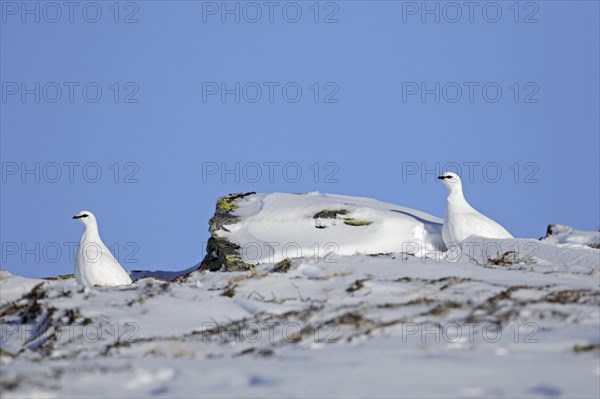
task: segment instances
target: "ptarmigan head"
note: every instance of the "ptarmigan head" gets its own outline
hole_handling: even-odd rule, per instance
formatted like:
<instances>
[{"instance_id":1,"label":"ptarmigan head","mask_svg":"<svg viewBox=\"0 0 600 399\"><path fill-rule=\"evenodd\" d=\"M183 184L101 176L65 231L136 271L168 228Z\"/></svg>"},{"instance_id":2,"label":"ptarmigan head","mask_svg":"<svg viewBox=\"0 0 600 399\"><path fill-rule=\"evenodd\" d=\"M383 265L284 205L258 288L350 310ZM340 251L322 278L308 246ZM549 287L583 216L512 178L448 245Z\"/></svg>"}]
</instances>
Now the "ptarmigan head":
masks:
<instances>
[{"instance_id":1,"label":"ptarmigan head","mask_svg":"<svg viewBox=\"0 0 600 399\"><path fill-rule=\"evenodd\" d=\"M96 218L92 212L83 210L77 213L74 217L72 218L77 220L81 223L86 227L97 224Z\"/></svg>"},{"instance_id":2,"label":"ptarmigan head","mask_svg":"<svg viewBox=\"0 0 600 399\"><path fill-rule=\"evenodd\" d=\"M461 181L460 177L456 174L452 172L444 172L443 174L438 177L444 184L447 188L449 190L458 189L456 188L461 188Z\"/></svg>"}]
</instances>

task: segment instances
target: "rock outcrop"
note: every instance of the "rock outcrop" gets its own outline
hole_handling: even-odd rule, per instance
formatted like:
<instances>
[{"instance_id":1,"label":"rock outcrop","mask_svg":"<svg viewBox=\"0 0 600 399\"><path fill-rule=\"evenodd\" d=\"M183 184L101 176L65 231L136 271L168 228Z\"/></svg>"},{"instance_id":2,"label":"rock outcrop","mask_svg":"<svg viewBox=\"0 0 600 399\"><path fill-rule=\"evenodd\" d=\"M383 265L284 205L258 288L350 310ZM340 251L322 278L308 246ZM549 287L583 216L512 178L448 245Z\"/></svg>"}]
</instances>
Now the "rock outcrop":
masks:
<instances>
[{"instance_id":1,"label":"rock outcrop","mask_svg":"<svg viewBox=\"0 0 600 399\"><path fill-rule=\"evenodd\" d=\"M200 265L199 270L219 271L246 271L259 264L280 262L285 259L300 258L320 259L325 263L335 263L340 256L349 256L357 254L406 253L417 255L430 251L444 249L441 234L441 219L416 210L367 198L317 193L298 194L280 193L265 194L251 192L226 195L218 199L214 216L209 220L209 231L211 235L207 243L206 254Z\"/></svg>"},{"instance_id":2,"label":"rock outcrop","mask_svg":"<svg viewBox=\"0 0 600 399\"><path fill-rule=\"evenodd\" d=\"M256 193L254 192L231 194L218 198L214 215L209 221L209 232L212 234L207 243L206 254L200 265L200 270L217 271L223 269L226 271L238 271L249 270L252 265L243 261L240 255L240 246L230 241L225 237L219 236L217 232L223 229L227 231L226 225L235 224L241 219L232 213L238 208L237 201L242 198Z\"/></svg>"}]
</instances>

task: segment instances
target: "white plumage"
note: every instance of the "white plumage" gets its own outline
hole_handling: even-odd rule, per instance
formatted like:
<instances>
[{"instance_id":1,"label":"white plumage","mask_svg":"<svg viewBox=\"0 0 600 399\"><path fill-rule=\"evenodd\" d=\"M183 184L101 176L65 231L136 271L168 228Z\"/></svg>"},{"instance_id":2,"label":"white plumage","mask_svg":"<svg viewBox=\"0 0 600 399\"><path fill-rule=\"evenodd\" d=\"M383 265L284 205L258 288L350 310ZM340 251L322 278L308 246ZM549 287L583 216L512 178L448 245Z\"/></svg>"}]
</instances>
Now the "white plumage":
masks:
<instances>
[{"instance_id":1,"label":"white plumage","mask_svg":"<svg viewBox=\"0 0 600 399\"><path fill-rule=\"evenodd\" d=\"M463 195L461 179L458 175L450 172L445 172L439 177L447 188L448 193L445 216L442 231L442 238L446 245L457 244L461 242L471 235L489 238L514 238L504 227L475 210L466 200Z\"/></svg>"},{"instance_id":2,"label":"white plumage","mask_svg":"<svg viewBox=\"0 0 600 399\"><path fill-rule=\"evenodd\" d=\"M78 220L84 225L84 231L81 238L75 260L75 276L77 283L87 286L108 286L127 285L132 283L131 278L114 257L102 241L99 235L97 223L95 216L90 211L81 211L72 218Z\"/></svg>"}]
</instances>

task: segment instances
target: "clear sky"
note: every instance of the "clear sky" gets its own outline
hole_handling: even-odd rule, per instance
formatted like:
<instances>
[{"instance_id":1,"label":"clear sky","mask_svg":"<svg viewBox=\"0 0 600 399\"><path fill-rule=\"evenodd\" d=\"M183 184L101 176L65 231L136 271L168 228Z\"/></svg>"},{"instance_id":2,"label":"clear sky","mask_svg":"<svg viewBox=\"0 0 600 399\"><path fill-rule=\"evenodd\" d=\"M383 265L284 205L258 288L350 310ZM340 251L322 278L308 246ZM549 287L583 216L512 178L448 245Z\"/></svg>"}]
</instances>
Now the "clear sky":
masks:
<instances>
[{"instance_id":1,"label":"clear sky","mask_svg":"<svg viewBox=\"0 0 600 399\"><path fill-rule=\"evenodd\" d=\"M599 129L599 2L593 1L486 2L477 3L451 2L350 1L242 2L160 1L55 3L1 1L0 55L1 104L1 267L17 274L39 277L72 272L72 257L83 228L70 217L84 208L96 213L102 237L126 269L179 270L198 263L203 258L208 226L218 196L234 192L324 192L371 197L443 216L446 191L434 177L444 168L461 168L466 196L474 207L502 224L517 237L543 237L547 224L560 223L587 230L599 229Z\"/></svg>"}]
</instances>

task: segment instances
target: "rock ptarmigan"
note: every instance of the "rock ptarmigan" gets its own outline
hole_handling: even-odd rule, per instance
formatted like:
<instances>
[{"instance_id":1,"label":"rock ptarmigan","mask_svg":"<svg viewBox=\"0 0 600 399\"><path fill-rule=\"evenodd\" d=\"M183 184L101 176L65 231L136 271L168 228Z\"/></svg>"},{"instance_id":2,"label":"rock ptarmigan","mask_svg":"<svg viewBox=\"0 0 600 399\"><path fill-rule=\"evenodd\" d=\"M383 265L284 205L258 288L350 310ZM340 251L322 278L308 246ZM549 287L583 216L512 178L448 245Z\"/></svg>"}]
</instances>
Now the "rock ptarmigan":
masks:
<instances>
[{"instance_id":1,"label":"rock ptarmigan","mask_svg":"<svg viewBox=\"0 0 600 399\"><path fill-rule=\"evenodd\" d=\"M444 184L448 190L446 209L442 231L442 238L446 245L457 244L461 242L471 235L489 238L496 238L500 239L513 237L506 229L499 224L475 210L466 200L463 195L461 179L456 173L446 172L438 177Z\"/></svg>"},{"instance_id":2,"label":"rock ptarmigan","mask_svg":"<svg viewBox=\"0 0 600 399\"><path fill-rule=\"evenodd\" d=\"M113 256L110 251L102 241L99 235L97 223L95 216L90 211L82 211L72 217L80 222L84 225L84 230L80 241L75 260L75 276L77 283L86 286L108 286L127 285L132 283L130 276Z\"/></svg>"}]
</instances>

